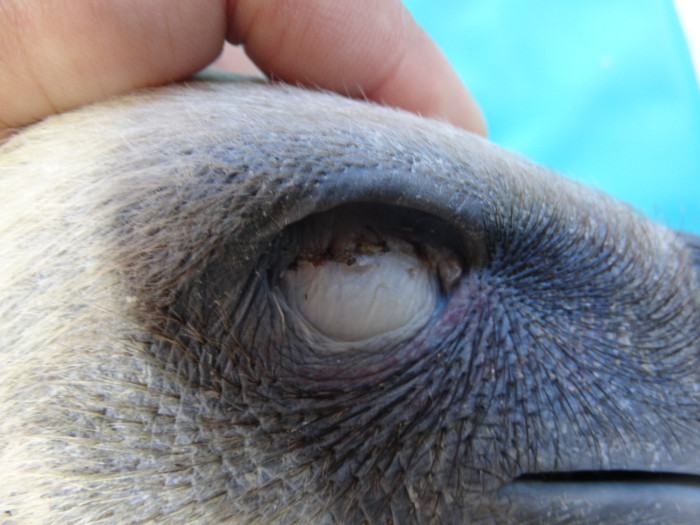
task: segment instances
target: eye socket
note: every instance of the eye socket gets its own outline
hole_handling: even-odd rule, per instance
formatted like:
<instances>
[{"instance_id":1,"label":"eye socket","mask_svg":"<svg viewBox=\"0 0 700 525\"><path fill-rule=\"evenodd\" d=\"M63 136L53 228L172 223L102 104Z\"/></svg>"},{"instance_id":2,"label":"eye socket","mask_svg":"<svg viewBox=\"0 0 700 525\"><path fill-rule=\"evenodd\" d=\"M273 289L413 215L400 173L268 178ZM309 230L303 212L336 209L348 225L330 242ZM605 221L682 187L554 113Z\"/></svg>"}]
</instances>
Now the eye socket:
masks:
<instances>
[{"instance_id":1,"label":"eye socket","mask_svg":"<svg viewBox=\"0 0 700 525\"><path fill-rule=\"evenodd\" d=\"M477 230L466 231L441 217L414 209L384 204L348 203L308 216L281 229L251 233L252 243L228 243L221 245L200 272L190 274L185 284L170 298L161 318L156 316L150 330L158 336L152 344L153 352L188 378L209 387L216 377L233 377L231 383L238 384L238 374L253 377L264 377L285 388L317 394L342 385L343 390L374 384L436 353L460 333L454 329L458 319L462 319L466 282L485 262L484 241ZM321 291L314 311L299 305L306 283L298 271L306 262L346 263L358 253L381 259L379 274L372 270L355 293L355 305L347 310L355 317L348 323L348 312L327 307L347 285L334 280L335 291L322 290L332 281L332 272L321 276ZM371 295L364 296L382 279L396 285L388 298L399 306L389 307L386 296L377 303L396 310L378 321L360 310L375 303ZM416 304L403 311L409 299L395 274L413 267L419 268L418 284L413 284L408 294L419 295Z\"/></svg>"},{"instance_id":2,"label":"eye socket","mask_svg":"<svg viewBox=\"0 0 700 525\"><path fill-rule=\"evenodd\" d=\"M309 217L290 227L283 235L280 252L288 255L282 263L272 290L285 313L288 322L315 339L321 339L335 350L344 350L359 342L370 343L378 338L406 340L414 335L439 313L464 271L464 259L455 248L457 235L446 223L428 214L394 206L363 204L348 204Z\"/></svg>"}]
</instances>

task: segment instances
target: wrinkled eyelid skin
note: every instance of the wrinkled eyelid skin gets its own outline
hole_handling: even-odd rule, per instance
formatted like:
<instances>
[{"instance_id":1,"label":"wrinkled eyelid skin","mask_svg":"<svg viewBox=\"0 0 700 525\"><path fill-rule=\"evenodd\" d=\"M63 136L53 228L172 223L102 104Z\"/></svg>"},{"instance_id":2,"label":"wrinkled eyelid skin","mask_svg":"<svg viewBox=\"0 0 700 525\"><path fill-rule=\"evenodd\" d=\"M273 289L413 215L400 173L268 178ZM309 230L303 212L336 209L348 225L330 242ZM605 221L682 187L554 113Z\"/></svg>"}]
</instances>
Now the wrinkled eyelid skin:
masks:
<instances>
[{"instance_id":1,"label":"wrinkled eyelid skin","mask_svg":"<svg viewBox=\"0 0 700 525\"><path fill-rule=\"evenodd\" d=\"M290 88L192 83L88 108L89 121L78 113L58 116L16 138L0 150L1 241L5 248L0 289L0 332L4 338L0 371L0 465L7 478L0 485L0 502L26 521L76 520L120 522L128 512L144 520L160 518L206 523L235 519L269 522L297 515L320 522L393 519L397 522L517 521L528 511L498 499L497 490L520 475L543 471L592 470L651 470L699 474L700 306L697 241L639 217L629 207L532 164L467 133L398 112ZM309 373L301 386L286 366L304 353L284 358L284 333L257 329L278 326L282 316L274 303L260 302L270 281L261 263L282 231L295 221L349 202L391 204L428 212L461 232L455 248L468 257L469 266L434 331L445 335L435 351L429 331L409 362L381 369L383 382L335 376L335 385ZM71 145L49 131L51 124L71 128ZM592 518L571 505L561 519ZM303 360L292 363L301 372L310 365ZM344 369L353 361L340 357Z\"/></svg>"}]
</instances>

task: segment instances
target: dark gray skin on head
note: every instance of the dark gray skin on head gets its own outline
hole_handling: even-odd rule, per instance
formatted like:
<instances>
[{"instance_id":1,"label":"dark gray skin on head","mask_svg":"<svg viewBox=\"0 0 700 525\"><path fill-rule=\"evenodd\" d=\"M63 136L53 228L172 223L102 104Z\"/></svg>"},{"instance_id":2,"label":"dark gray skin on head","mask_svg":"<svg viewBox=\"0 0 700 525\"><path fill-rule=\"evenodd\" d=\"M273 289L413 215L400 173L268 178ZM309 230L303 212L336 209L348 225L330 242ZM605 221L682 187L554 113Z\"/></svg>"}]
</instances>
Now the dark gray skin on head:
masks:
<instances>
[{"instance_id":1,"label":"dark gray skin on head","mask_svg":"<svg viewBox=\"0 0 700 525\"><path fill-rule=\"evenodd\" d=\"M128 96L44 121L0 147L0 198L6 219L0 229L6 279L0 285L0 472L0 509L7 523L41 522L324 523L694 523L700 515L700 242L650 221L623 204L533 164L471 134L408 114L326 94L248 82L194 82ZM445 288L428 323L340 348L299 325L280 291L280 281L303 250L297 225L308 216L341 208L350 216L398 217L408 237L426 239L455 253L462 273Z\"/></svg>"}]
</instances>

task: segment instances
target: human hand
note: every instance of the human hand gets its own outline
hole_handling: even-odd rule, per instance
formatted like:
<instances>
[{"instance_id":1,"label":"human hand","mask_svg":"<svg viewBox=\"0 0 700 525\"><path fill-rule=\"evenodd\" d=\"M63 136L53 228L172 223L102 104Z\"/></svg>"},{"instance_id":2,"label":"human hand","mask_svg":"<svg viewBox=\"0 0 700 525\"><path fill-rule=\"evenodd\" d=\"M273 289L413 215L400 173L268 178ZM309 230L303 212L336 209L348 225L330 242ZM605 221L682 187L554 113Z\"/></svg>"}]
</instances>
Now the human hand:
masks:
<instances>
[{"instance_id":1,"label":"human hand","mask_svg":"<svg viewBox=\"0 0 700 525\"><path fill-rule=\"evenodd\" d=\"M187 77L214 61L226 40L241 45L262 71L275 79L336 91L352 97L361 97L447 121L485 136L487 128L479 109L435 43L420 28L399 0L368 1L280 0L151 0L6 0L0 4L0 140L12 130L50 115L138 88L160 85Z\"/></svg>"}]
</instances>

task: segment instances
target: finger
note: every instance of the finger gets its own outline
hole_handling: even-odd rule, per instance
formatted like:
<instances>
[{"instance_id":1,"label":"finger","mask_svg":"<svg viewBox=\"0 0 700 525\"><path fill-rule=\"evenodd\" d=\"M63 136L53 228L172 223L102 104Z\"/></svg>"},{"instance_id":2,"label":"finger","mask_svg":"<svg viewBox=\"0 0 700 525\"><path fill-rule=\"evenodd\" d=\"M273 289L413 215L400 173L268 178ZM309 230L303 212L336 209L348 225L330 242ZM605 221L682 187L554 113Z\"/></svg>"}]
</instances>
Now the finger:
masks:
<instances>
[{"instance_id":1,"label":"finger","mask_svg":"<svg viewBox=\"0 0 700 525\"><path fill-rule=\"evenodd\" d=\"M50 113L62 111L137 88L161 84L186 77L212 61L220 52L226 31L226 10L224 1L178 0L149 0L3 0L0 4L0 125L7 127L20 126L39 119Z\"/></svg>"},{"instance_id":2,"label":"finger","mask_svg":"<svg viewBox=\"0 0 700 525\"><path fill-rule=\"evenodd\" d=\"M444 120L481 134L486 135L486 124L477 105L437 46L417 24L399 0L356 0L349 2L318 0L254 0L229 3L229 24L228 39L235 44L243 43L249 56L269 76L287 81L325 88L355 97L362 97Z\"/></svg>"},{"instance_id":3,"label":"finger","mask_svg":"<svg viewBox=\"0 0 700 525\"><path fill-rule=\"evenodd\" d=\"M179 0L176 4L168 0L5 0L0 8L0 127L22 126L55 111L62 111L122 92L184 78L211 62L219 52L227 29L227 11L232 20L228 25L228 36L242 35L250 54L266 72L292 82L301 82L371 99L440 118L483 133L485 129L479 111L440 52L397 1L376 2L374 15L369 17L367 0L347 3L300 0L291 2L243 0L226 5L223 0ZM284 52L275 57L275 49Z\"/></svg>"}]
</instances>

